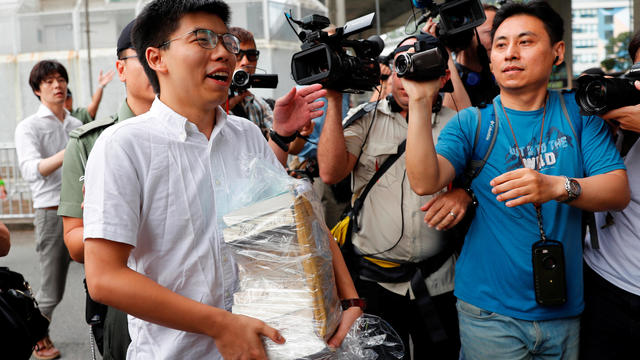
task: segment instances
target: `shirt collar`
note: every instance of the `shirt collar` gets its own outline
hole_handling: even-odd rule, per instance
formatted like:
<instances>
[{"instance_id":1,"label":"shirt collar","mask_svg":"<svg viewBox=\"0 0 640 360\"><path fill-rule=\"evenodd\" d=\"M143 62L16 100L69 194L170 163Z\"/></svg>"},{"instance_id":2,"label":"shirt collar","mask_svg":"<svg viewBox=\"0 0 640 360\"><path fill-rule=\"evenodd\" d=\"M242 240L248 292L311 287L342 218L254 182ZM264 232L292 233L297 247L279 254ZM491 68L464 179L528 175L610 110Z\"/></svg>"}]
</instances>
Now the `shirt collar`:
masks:
<instances>
[{"instance_id":1,"label":"shirt collar","mask_svg":"<svg viewBox=\"0 0 640 360\"><path fill-rule=\"evenodd\" d=\"M43 118L49 118L59 120L55 114L48 107L42 103L40 103L38 110L36 114L38 117ZM65 117L63 122L66 122L69 118L70 117L70 113L67 109L63 109L65 113Z\"/></svg>"},{"instance_id":2,"label":"shirt collar","mask_svg":"<svg viewBox=\"0 0 640 360\"><path fill-rule=\"evenodd\" d=\"M200 132L196 125L183 116L179 114L165 104L156 96L156 97L149 111L161 119L165 120L166 125L182 142L186 141L188 134ZM222 130L227 121L227 114L219 105L216 112L216 121L210 139L211 142Z\"/></svg>"},{"instance_id":3,"label":"shirt collar","mask_svg":"<svg viewBox=\"0 0 640 360\"><path fill-rule=\"evenodd\" d=\"M122 121L136 116L132 111L129 106L126 100L122 103L118 112L118 121Z\"/></svg>"}]
</instances>

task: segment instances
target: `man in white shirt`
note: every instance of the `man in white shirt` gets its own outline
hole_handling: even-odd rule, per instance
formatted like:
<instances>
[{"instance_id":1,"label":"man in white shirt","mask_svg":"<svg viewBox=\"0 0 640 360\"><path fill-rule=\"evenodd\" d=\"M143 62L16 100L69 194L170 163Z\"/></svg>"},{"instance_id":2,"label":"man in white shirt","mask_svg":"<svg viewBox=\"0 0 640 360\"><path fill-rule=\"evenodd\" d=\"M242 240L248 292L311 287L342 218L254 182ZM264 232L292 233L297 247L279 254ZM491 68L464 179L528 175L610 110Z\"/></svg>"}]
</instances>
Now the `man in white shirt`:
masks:
<instances>
[{"instance_id":1,"label":"man in white shirt","mask_svg":"<svg viewBox=\"0 0 640 360\"><path fill-rule=\"evenodd\" d=\"M195 0L171 1L158 0L150 3L138 17L131 36L139 58L158 97L148 113L111 127L104 132L94 146L86 167L84 212L85 268L89 292L96 301L121 309L129 314L129 328L132 341L126 356L131 359L212 359L229 358L266 359L261 336L266 336L278 344L285 341L278 331L255 319L229 313L236 281L232 260L227 253L217 221L228 199L248 175L242 159L258 159L278 167L287 154L274 143L266 144L259 129L249 121L225 113L220 106L225 102L239 46L238 38L228 33L229 8L224 2ZM314 110L324 105L314 101L325 94L317 85L297 91L293 89L275 104L273 131L285 138L323 112ZM358 298L336 244L332 243L338 295L343 299ZM346 310L336 334L329 341L330 346L338 347L352 323L363 312L357 306Z\"/></svg>"},{"instance_id":2,"label":"man in white shirt","mask_svg":"<svg viewBox=\"0 0 640 360\"><path fill-rule=\"evenodd\" d=\"M50 318L56 306L62 300L70 258L63 241L62 221L57 215L61 183L61 167L70 132L83 124L79 120L71 116L64 107L68 80L66 69L58 61L44 60L36 64L31 71L29 82L34 94L42 101L38 111L18 124L15 133L15 140L17 155L22 176L30 185L35 213L36 250L39 258L42 284L36 297L40 308L44 315ZM48 336L37 344L34 356L40 359L52 359L60 356L59 352L53 345Z\"/></svg>"},{"instance_id":3,"label":"man in white shirt","mask_svg":"<svg viewBox=\"0 0 640 360\"><path fill-rule=\"evenodd\" d=\"M584 277L585 309L582 315L580 349L581 360L626 358L637 349L637 341L640 336L640 180L640 143L637 138L640 133L640 103L611 110L601 116L608 121L617 135L617 146L624 160L629 180L631 199L627 207L619 211L597 212L595 216L598 241L593 240L588 233L584 249ZM632 36L628 48L630 57L636 65L640 60L640 30ZM635 81L635 87L640 92L640 81Z\"/></svg>"}]
</instances>

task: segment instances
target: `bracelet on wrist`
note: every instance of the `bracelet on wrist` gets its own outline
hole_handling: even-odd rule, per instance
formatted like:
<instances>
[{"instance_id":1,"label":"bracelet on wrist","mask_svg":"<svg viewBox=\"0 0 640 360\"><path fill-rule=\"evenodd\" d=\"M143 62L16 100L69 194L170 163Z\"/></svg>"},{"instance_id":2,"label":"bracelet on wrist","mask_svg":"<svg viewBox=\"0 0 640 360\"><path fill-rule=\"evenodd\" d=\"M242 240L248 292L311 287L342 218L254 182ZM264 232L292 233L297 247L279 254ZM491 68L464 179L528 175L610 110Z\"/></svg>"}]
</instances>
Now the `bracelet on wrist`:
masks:
<instances>
[{"instance_id":1,"label":"bracelet on wrist","mask_svg":"<svg viewBox=\"0 0 640 360\"><path fill-rule=\"evenodd\" d=\"M347 299L341 300L341 305L343 310L347 310L348 308L356 306L356 307L360 307L362 311L364 311L366 307L366 300L363 298L353 298L351 299Z\"/></svg>"},{"instance_id":2,"label":"bracelet on wrist","mask_svg":"<svg viewBox=\"0 0 640 360\"><path fill-rule=\"evenodd\" d=\"M478 200L475 194L471 188L469 186L468 188L464 188L464 191L470 196L471 200L471 205L473 205L475 207L479 206L478 205Z\"/></svg>"}]
</instances>

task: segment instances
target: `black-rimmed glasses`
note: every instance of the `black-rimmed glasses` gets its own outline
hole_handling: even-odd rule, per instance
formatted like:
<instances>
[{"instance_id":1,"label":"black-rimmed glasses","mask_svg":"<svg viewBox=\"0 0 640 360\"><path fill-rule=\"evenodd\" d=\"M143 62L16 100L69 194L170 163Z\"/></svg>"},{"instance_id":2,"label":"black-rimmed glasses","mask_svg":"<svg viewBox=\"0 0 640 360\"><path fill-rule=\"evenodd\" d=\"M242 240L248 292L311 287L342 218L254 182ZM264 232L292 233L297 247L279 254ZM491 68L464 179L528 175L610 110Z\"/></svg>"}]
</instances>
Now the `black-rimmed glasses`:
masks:
<instances>
[{"instance_id":1,"label":"black-rimmed glasses","mask_svg":"<svg viewBox=\"0 0 640 360\"><path fill-rule=\"evenodd\" d=\"M256 49L250 49L246 50L239 50L239 51L236 55L236 61L240 61L245 55L249 61L254 62L258 60L259 56L259 51Z\"/></svg>"},{"instance_id":2,"label":"black-rimmed glasses","mask_svg":"<svg viewBox=\"0 0 640 360\"><path fill-rule=\"evenodd\" d=\"M221 39L222 43L226 50L233 54L237 54L240 50L240 42L238 38L232 34L228 33L222 34L218 34L208 29L197 29L188 32L173 39L167 41L160 45L160 47L164 47L173 41L183 38L191 34L194 34L198 45L206 49L215 49L219 39Z\"/></svg>"}]
</instances>

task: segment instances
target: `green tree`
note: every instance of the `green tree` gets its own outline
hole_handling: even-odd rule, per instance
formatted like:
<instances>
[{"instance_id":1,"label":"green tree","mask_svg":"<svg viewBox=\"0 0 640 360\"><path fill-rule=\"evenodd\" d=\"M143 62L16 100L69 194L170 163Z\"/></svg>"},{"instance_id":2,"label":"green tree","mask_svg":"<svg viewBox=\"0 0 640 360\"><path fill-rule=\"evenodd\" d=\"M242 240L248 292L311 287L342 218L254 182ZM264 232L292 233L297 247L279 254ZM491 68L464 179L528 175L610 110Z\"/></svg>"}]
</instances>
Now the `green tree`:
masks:
<instances>
[{"instance_id":1,"label":"green tree","mask_svg":"<svg viewBox=\"0 0 640 360\"><path fill-rule=\"evenodd\" d=\"M628 54L628 47L632 34L631 32L623 32L616 36L609 39L608 43L605 47L607 58L600 63L607 71L623 71L627 69L632 65L631 60Z\"/></svg>"}]
</instances>

